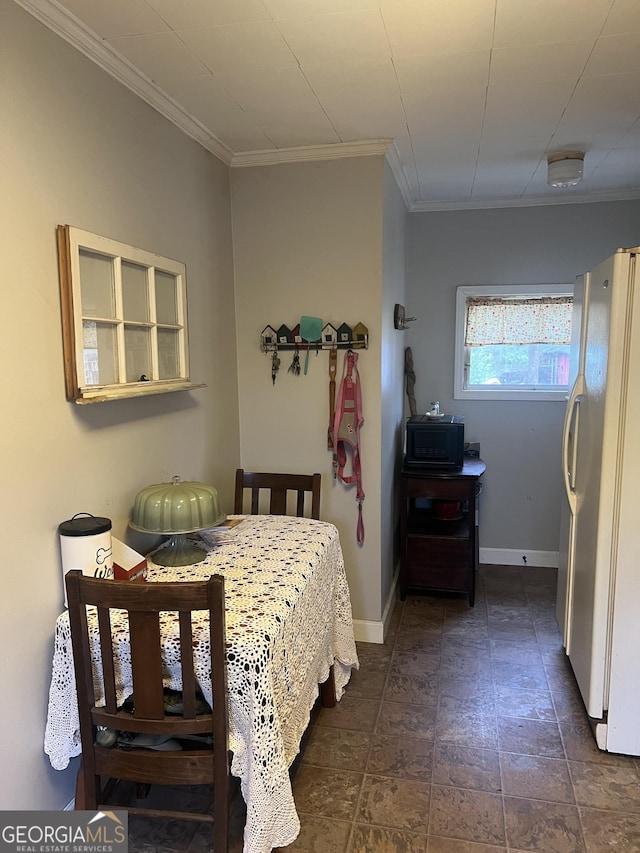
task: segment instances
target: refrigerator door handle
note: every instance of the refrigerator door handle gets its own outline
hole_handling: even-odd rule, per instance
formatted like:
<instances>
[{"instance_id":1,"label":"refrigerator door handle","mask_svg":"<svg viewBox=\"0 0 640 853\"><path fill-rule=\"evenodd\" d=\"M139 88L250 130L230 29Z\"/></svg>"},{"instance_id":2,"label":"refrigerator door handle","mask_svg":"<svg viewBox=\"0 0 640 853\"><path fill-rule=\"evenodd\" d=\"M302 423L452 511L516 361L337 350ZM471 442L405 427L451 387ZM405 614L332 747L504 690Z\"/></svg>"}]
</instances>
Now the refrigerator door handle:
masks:
<instances>
[{"instance_id":1,"label":"refrigerator door handle","mask_svg":"<svg viewBox=\"0 0 640 853\"><path fill-rule=\"evenodd\" d=\"M566 493L571 512L575 515L577 501L576 488L576 472L579 420L579 412L583 387L582 376L579 375L576 379L568 401L563 428L562 453L562 470Z\"/></svg>"}]
</instances>

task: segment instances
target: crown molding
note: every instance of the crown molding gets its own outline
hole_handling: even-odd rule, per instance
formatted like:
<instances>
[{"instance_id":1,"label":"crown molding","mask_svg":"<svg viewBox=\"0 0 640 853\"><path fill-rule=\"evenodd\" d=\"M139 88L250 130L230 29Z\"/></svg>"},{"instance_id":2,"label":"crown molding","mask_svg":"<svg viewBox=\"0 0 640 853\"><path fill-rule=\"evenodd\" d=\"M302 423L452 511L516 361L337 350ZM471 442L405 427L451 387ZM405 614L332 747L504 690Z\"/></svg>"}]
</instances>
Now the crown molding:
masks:
<instances>
[{"instance_id":1,"label":"crown molding","mask_svg":"<svg viewBox=\"0 0 640 853\"><path fill-rule=\"evenodd\" d=\"M52 31L70 44L197 142L229 166L234 153L202 124L127 60L119 54L106 42L98 38L95 33L54 0L14 0L18 4Z\"/></svg>"},{"instance_id":2,"label":"crown molding","mask_svg":"<svg viewBox=\"0 0 640 853\"><path fill-rule=\"evenodd\" d=\"M386 157L408 211L411 211L412 207L415 203L409 182L396 144L392 142L387 150Z\"/></svg>"},{"instance_id":3,"label":"crown molding","mask_svg":"<svg viewBox=\"0 0 640 853\"><path fill-rule=\"evenodd\" d=\"M286 163L331 160L350 157L385 155L393 143L392 139L376 139L362 141L293 147L234 153L230 164L232 168L239 168L281 164Z\"/></svg>"},{"instance_id":4,"label":"crown molding","mask_svg":"<svg viewBox=\"0 0 640 853\"><path fill-rule=\"evenodd\" d=\"M564 196L553 196L491 200L476 200L470 199L458 202L432 202L414 201L409 208L409 213L449 211L531 207L603 202L634 200L640 199L640 187L622 191L613 191L598 193L573 194Z\"/></svg>"},{"instance_id":5,"label":"crown molding","mask_svg":"<svg viewBox=\"0 0 640 853\"><path fill-rule=\"evenodd\" d=\"M240 168L300 162L324 161L342 158L383 155L389 164L408 211L414 203L409 183L395 142L391 139L376 139L353 142L311 146L305 146L249 152L242 152L234 155L231 162L231 168Z\"/></svg>"}]
</instances>

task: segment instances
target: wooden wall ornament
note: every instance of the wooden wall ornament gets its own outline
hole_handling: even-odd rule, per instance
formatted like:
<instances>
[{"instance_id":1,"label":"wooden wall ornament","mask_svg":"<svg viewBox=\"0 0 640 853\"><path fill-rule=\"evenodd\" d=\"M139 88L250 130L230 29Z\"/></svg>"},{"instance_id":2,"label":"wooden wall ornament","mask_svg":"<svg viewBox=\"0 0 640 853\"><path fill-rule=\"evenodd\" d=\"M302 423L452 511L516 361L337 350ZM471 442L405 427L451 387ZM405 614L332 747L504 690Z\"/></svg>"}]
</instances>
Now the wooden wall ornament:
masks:
<instances>
[{"instance_id":1,"label":"wooden wall ornament","mask_svg":"<svg viewBox=\"0 0 640 853\"><path fill-rule=\"evenodd\" d=\"M417 412L416 402L414 389L416 377L414 370L412 351L410 347L406 347L405 352L405 368L406 390L410 412L410 415L415 416Z\"/></svg>"},{"instance_id":2,"label":"wooden wall ornament","mask_svg":"<svg viewBox=\"0 0 640 853\"><path fill-rule=\"evenodd\" d=\"M311 343L311 347L315 350L348 349L368 349L369 339L369 330L361 321L351 326L345 322L338 325L329 322L324 324L318 340ZM307 342L302 340L300 333L300 323L292 327L282 324L276 326L271 324L266 325L261 333L260 340L260 348L262 352L272 352L276 350L299 350L301 346L307 346Z\"/></svg>"}]
</instances>

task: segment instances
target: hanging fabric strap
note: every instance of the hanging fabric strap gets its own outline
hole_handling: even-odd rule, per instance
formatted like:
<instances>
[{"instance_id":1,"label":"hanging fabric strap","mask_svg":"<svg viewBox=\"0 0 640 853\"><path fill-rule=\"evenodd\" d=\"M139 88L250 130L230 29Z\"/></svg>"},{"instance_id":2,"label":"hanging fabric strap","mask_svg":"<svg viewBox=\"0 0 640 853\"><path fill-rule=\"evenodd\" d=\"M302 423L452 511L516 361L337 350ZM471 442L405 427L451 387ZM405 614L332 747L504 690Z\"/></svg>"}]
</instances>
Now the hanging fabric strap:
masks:
<instances>
[{"instance_id":1,"label":"hanging fabric strap","mask_svg":"<svg viewBox=\"0 0 640 853\"><path fill-rule=\"evenodd\" d=\"M346 484L356 483L356 500L358 505L357 542L361 545L364 541L364 526L362 512L362 506L365 496L362 484L362 472L360 450L360 429L364 422L362 407L360 379L357 367L358 355L352 350L346 350L344 359L342 379L339 388L332 429L334 450L333 461L334 475ZM351 456L351 474L345 475L345 468L349 451Z\"/></svg>"},{"instance_id":2,"label":"hanging fabric strap","mask_svg":"<svg viewBox=\"0 0 640 853\"><path fill-rule=\"evenodd\" d=\"M335 396L337 368L337 350L334 346L329 352L329 375L330 379L329 386L329 414L328 441L328 448L333 449L333 430L335 415Z\"/></svg>"}]
</instances>

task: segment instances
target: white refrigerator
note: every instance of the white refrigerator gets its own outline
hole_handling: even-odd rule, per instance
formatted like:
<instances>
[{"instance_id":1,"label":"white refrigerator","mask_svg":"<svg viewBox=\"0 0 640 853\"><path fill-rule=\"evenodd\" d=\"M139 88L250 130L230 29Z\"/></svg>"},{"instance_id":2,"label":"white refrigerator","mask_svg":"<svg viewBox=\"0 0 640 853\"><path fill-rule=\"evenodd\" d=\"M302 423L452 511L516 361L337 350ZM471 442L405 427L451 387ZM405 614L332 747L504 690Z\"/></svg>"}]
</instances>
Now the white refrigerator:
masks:
<instances>
[{"instance_id":1,"label":"white refrigerator","mask_svg":"<svg viewBox=\"0 0 640 853\"><path fill-rule=\"evenodd\" d=\"M566 503L562 521L558 581L557 619L563 632L564 645L601 750L640 756L640 247L619 250L609 259L577 280L575 287L572 353L573 381L564 422L562 456Z\"/></svg>"}]
</instances>

